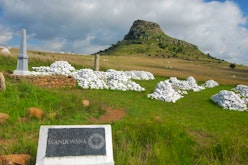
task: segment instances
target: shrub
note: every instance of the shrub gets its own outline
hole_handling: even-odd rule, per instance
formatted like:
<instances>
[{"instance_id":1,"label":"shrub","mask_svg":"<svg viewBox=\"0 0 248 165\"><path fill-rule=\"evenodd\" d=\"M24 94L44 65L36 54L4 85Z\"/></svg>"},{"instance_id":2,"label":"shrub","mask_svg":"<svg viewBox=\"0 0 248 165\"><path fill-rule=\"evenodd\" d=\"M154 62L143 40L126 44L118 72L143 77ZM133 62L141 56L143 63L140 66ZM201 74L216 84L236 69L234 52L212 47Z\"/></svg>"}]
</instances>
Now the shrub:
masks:
<instances>
[{"instance_id":1,"label":"shrub","mask_svg":"<svg viewBox=\"0 0 248 165\"><path fill-rule=\"evenodd\" d=\"M232 69L233 69L237 66L235 64L231 64L228 66Z\"/></svg>"}]
</instances>

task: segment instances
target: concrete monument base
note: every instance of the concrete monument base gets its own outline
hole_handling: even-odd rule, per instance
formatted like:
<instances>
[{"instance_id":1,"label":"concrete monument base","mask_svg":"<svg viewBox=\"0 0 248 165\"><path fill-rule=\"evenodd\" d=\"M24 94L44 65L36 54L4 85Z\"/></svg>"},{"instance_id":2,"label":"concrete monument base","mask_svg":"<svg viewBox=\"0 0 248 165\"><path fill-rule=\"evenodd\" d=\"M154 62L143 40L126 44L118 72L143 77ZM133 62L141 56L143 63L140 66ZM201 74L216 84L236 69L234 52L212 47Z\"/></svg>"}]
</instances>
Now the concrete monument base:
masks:
<instances>
[{"instance_id":1,"label":"concrete monument base","mask_svg":"<svg viewBox=\"0 0 248 165\"><path fill-rule=\"evenodd\" d=\"M25 76L30 75L30 71L24 71L16 70L12 73L15 75L21 75Z\"/></svg>"}]
</instances>

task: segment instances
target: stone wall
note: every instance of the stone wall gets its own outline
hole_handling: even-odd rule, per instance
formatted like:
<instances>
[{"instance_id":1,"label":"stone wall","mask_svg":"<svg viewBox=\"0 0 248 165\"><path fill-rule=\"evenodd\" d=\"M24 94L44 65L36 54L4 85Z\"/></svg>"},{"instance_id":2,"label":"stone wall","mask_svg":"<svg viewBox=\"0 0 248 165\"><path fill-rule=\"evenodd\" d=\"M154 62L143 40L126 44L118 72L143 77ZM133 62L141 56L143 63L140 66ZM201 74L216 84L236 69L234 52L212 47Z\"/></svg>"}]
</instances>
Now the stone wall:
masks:
<instances>
[{"instance_id":1,"label":"stone wall","mask_svg":"<svg viewBox=\"0 0 248 165\"><path fill-rule=\"evenodd\" d=\"M60 75L42 76L25 76L15 75L11 75L11 77L17 80L26 80L31 83L37 86L52 88L63 88L70 87L68 88L75 87L77 83L75 78L74 78L70 76Z\"/></svg>"}]
</instances>

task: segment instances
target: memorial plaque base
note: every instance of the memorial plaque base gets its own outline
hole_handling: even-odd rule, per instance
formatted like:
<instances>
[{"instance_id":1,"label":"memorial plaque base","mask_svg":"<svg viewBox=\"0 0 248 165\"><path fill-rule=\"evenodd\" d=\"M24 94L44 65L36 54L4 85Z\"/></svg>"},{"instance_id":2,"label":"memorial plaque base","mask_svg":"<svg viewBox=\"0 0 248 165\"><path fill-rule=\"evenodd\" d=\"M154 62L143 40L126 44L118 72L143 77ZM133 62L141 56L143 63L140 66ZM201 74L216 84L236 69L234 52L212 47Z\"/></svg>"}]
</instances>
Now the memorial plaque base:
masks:
<instances>
[{"instance_id":1,"label":"memorial plaque base","mask_svg":"<svg viewBox=\"0 0 248 165\"><path fill-rule=\"evenodd\" d=\"M76 125L72 126L41 126L40 129L38 149L37 152L36 165L114 165L112 146L112 134L110 125Z\"/></svg>"}]
</instances>

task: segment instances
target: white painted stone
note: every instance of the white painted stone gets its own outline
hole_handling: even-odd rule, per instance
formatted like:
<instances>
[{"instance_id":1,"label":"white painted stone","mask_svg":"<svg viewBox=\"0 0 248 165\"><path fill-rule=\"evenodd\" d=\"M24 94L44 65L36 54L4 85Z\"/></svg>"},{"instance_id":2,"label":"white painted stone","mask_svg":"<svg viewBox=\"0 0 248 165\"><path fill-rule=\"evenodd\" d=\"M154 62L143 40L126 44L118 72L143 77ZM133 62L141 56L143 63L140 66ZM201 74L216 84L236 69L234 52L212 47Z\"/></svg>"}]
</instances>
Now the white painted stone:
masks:
<instances>
[{"instance_id":1,"label":"white painted stone","mask_svg":"<svg viewBox=\"0 0 248 165\"><path fill-rule=\"evenodd\" d=\"M124 91L128 90L139 91L144 91L145 89L143 88L138 84L131 80L132 79L145 80L154 79L154 77L152 73L144 71L138 71L134 70L130 71L117 71L113 69L110 69L105 72L101 71L94 71L91 69L85 69L75 70L75 68L71 66L68 62L64 61L55 61L54 63L50 65L50 67L45 66L37 67L31 67L34 71L29 74L34 75L52 75L56 74L69 75L73 76L76 79L79 86L85 89L102 89L119 90Z\"/></svg>"},{"instance_id":2,"label":"white painted stone","mask_svg":"<svg viewBox=\"0 0 248 165\"><path fill-rule=\"evenodd\" d=\"M241 97L243 97L248 98L248 86L244 85L237 85L233 90L241 95Z\"/></svg>"},{"instance_id":3,"label":"white painted stone","mask_svg":"<svg viewBox=\"0 0 248 165\"><path fill-rule=\"evenodd\" d=\"M167 102L171 102L175 103L178 100L184 97L182 96L188 93L186 92L189 90L195 91L193 92L198 92L206 88L202 86L199 86L194 78L194 77L191 76L186 79L188 80L179 80L175 77L171 77L168 79L164 81L159 82L156 87L153 93L147 95L148 98L155 99Z\"/></svg>"},{"instance_id":4,"label":"white painted stone","mask_svg":"<svg viewBox=\"0 0 248 165\"><path fill-rule=\"evenodd\" d=\"M211 99L214 102L225 109L241 111L247 110L247 106L244 100L241 99L238 94L233 93L235 92L224 90L223 90L218 93L212 96Z\"/></svg>"},{"instance_id":5,"label":"white painted stone","mask_svg":"<svg viewBox=\"0 0 248 165\"><path fill-rule=\"evenodd\" d=\"M10 52L8 48L4 47L2 47L1 53L6 54L10 54Z\"/></svg>"},{"instance_id":6,"label":"white painted stone","mask_svg":"<svg viewBox=\"0 0 248 165\"><path fill-rule=\"evenodd\" d=\"M74 126L66 125L61 125L59 126L41 126L40 129L38 147L36 161L36 165L114 165L113 155L112 140L112 135L111 126L109 125L72 125ZM75 147L75 143L80 141L74 139L74 141L68 141L68 139L63 140L49 139L48 140L49 133L49 129L55 129L59 131L61 129L76 129L88 129L88 128L92 129L96 128L101 129L103 128L105 131L105 139L103 137L101 143L98 145L93 144L94 142L92 138L90 141L90 137L94 138L92 137L94 136L87 137L89 138L85 140L85 146L86 144L90 146L92 150L101 148L104 144L102 143L105 140L105 155L99 154L101 155L87 155L67 156L54 156L48 155L47 151L53 151L54 148L48 148L50 144L51 146L55 144L57 144L54 146L62 145L60 146L69 144L69 142L73 142ZM69 152L74 152L74 150L73 150ZM64 136L68 136L70 135L66 135Z\"/></svg>"},{"instance_id":7,"label":"white painted stone","mask_svg":"<svg viewBox=\"0 0 248 165\"><path fill-rule=\"evenodd\" d=\"M213 88L217 86L219 86L219 85L216 81L212 80L208 80L208 82L207 80L203 86L207 88Z\"/></svg>"},{"instance_id":8,"label":"white painted stone","mask_svg":"<svg viewBox=\"0 0 248 165\"><path fill-rule=\"evenodd\" d=\"M231 91L223 90L216 94L211 97L212 101L219 105L220 106L224 109L235 110L239 111L243 111L247 110L248 98L248 86L244 85L237 85L236 87L232 89L234 91Z\"/></svg>"},{"instance_id":9,"label":"white painted stone","mask_svg":"<svg viewBox=\"0 0 248 165\"><path fill-rule=\"evenodd\" d=\"M169 82L165 80L166 81L162 81L158 83L153 93L147 95L149 96L146 97L153 99L159 100L167 102L172 102L174 103L181 98L183 98L183 96L176 91Z\"/></svg>"}]
</instances>

